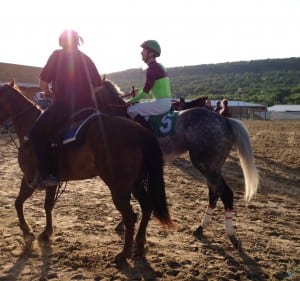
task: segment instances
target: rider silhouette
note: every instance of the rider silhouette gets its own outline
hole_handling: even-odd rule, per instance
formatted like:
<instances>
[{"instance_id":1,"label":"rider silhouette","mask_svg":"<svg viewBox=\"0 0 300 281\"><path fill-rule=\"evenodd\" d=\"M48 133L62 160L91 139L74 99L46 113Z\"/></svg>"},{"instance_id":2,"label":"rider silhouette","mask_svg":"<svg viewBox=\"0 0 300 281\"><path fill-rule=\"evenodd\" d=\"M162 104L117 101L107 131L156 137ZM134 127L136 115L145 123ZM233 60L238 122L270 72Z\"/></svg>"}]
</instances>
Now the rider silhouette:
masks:
<instances>
[{"instance_id":1,"label":"rider silhouette","mask_svg":"<svg viewBox=\"0 0 300 281\"><path fill-rule=\"evenodd\" d=\"M80 110L91 107L96 108L94 97L94 88L102 85L102 80L92 60L77 48L83 41L76 31L72 30L66 30L59 36L59 44L62 48L53 52L47 62L40 75L40 87L45 93L45 95L53 96L53 104L40 116L32 130L30 136L37 158L39 174L38 185L43 187L54 186L58 184L56 163L52 157L50 136L51 137L66 125L71 115Z\"/></svg>"}]
</instances>

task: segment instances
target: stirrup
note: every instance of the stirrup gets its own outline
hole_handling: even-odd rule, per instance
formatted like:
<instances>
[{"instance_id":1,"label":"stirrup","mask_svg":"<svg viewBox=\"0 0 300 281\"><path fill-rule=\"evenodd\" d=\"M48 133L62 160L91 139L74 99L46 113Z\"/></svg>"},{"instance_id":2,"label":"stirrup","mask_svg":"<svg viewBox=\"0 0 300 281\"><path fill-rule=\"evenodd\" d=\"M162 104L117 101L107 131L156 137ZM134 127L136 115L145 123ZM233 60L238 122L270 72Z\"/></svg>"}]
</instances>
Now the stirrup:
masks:
<instances>
[{"instance_id":1,"label":"stirrup","mask_svg":"<svg viewBox=\"0 0 300 281\"><path fill-rule=\"evenodd\" d=\"M59 183L58 179L54 176L53 175L49 175L49 176L45 178L40 180L38 184L42 186L43 187L56 187Z\"/></svg>"}]
</instances>

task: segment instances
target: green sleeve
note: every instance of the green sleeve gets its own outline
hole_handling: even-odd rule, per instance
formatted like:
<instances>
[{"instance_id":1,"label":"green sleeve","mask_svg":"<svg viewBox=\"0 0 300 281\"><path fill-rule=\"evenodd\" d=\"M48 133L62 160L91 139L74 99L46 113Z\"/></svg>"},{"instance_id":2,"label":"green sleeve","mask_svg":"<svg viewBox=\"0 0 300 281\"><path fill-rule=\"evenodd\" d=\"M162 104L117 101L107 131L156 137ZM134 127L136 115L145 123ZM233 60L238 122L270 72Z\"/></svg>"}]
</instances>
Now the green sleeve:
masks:
<instances>
[{"instance_id":1,"label":"green sleeve","mask_svg":"<svg viewBox=\"0 0 300 281\"><path fill-rule=\"evenodd\" d=\"M149 94L148 94L141 89L137 95L131 99L130 100L131 103L134 103L140 101L140 100L145 98L149 98Z\"/></svg>"}]
</instances>

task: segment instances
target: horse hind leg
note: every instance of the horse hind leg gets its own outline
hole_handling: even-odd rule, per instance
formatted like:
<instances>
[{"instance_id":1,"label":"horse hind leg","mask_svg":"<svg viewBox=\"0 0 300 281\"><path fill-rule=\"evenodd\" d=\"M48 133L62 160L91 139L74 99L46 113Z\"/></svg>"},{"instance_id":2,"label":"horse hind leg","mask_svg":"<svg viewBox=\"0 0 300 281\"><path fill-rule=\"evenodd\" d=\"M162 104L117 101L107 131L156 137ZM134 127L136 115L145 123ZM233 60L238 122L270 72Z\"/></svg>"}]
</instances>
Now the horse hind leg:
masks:
<instances>
[{"instance_id":1,"label":"horse hind leg","mask_svg":"<svg viewBox=\"0 0 300 281\"><path fill-rule=\"evenodd\" d=\"M208 227L211 223L213 215L214 210L216 206L219 196L214 190L211 186L209 182L208 184L209 192L209 201L205 211L202 219L201 224L193 233L193 235L199 238L203 235L203 230Z\"/></svg>"},{"instance_id":2,"label":"horse hind leg","mask_svg":"<svg viewBox=\"0 0 300 281\"><path fill-rule=\"evenodd\" d=\"M125 261L132 256L133 247L134 227L136 219L136 215L134 213L130 204L131 193L129 192L130 193L119 192L122 190L126 190L126 187L123 186L118 189L119 188L116 188L116 192L113 192L114 188L111 188L112 194L112 198L116 208L118 209L121 214L123 223L124 223L125 229L125 238L123 250L116 256L116 261L120 262Z\"/></svg>"},{"instance_id":3,"label":"horse hind leg","mask_svg":"<svg viewBox=\"0 0 300 281\"><path fill-rule=\"evenodd\" d=\"M234 229L233 224L233 217L234 213L233 202L234 201L233 197L233 193L229 186L227 184L223 177L222 178L222 184L224 188L222 190L221 196L220 196L222 201L224 205L225 215L225 225L226 233L228 236L231 242L234 246L237 249L241 247L241 245L240 241L236 238Z\"/></svg>"},{"instance_id":4,"label":"horse hind leg","mask_svg":"<svg viewBox=\"0 0 300 281\"><path fill-rule=\"evenodd\" d=\"M221 173L213 173L215 174L207 177L209 192L209 205L207 209L209 214L206 213L202 222L202 228L206 227L210 221L210 216L209 215L216 206L218 198L220 197L222 201L224 206L225 216L225 227L226 233L234 247L239 248L240 244L239 240L236 238L234 229L233 224L233 207L234 201L233 192L227 184Z\"/></svg>"},{"instance_id":5,"label":"horse hind leg","mask_svg":"<svg viewBox=\"0 0 300 281\"><path fill-rule=\"evenodd\" d=\"M203 229L207 227L210 223L213 212L213 210L216 206L219 196L223 203L225 211L225 225L226 233L235 247L239 247L239 243L235 236L233 225L233 193L232 191L225 181L222 175L221 168L223 161L222 159L215 159L214 164L210 161L208 157L204 163L203 159L206 157L196 157L197 154L190 152L191 160L194 166L206 177L209 190L209 204L207 208L203 218L202 223L194 232L194 236L201 237ZM214 166L214 170L210 167Z\"/></svg>"},{"instance_id":6,"label":"horse hind leg","mask_svg":"<svg viewBox=\"0 0 300 281\"><path fill-rule=\"evenodd\" d=\"M135 239L136 243L135 256L140 257L141 257L145 254L146 234L146 230L151 216L152 210L143 183L137 185L133 193L135 197L138 201L140 205L142 213L142 217L140 223Z\"/></svg>"}]
</instances>

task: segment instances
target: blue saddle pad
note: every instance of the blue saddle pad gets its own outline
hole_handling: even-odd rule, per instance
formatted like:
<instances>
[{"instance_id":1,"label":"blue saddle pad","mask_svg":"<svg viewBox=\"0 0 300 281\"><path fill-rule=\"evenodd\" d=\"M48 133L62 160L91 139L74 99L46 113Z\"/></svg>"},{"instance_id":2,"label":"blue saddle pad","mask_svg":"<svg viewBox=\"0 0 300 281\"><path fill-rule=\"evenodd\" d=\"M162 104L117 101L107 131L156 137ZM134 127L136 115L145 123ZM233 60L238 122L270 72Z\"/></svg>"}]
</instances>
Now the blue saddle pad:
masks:
<instances>
[{"instance_id":1,"label":"blue saddle pad","mask_svg":"<svg viewBox=\"0 0 300 281\"><path fill-rule=\"evenodd\" d=\"M179 111L170 111L166 113L161 115L154 116L150 116L148 121L152 130L157 137L162 137L172 135L175 133L175 129L177 118L179 114Z\"/></svg>"},{"instance_id":2,"label":"blue saddle pad","mask_svg":"<svg viewBox=\"0 0 300 281\"><path fill-rule=\"evenodd\" d=\"M77 136L80 131L88 121L92 119L94 117L101 114L102 113L98 113L100 112L92 114L83 120L78 124L77 124L65 132L64 131L63 144L67 144L76 140Z\"/></svg>"}]
</instances>

